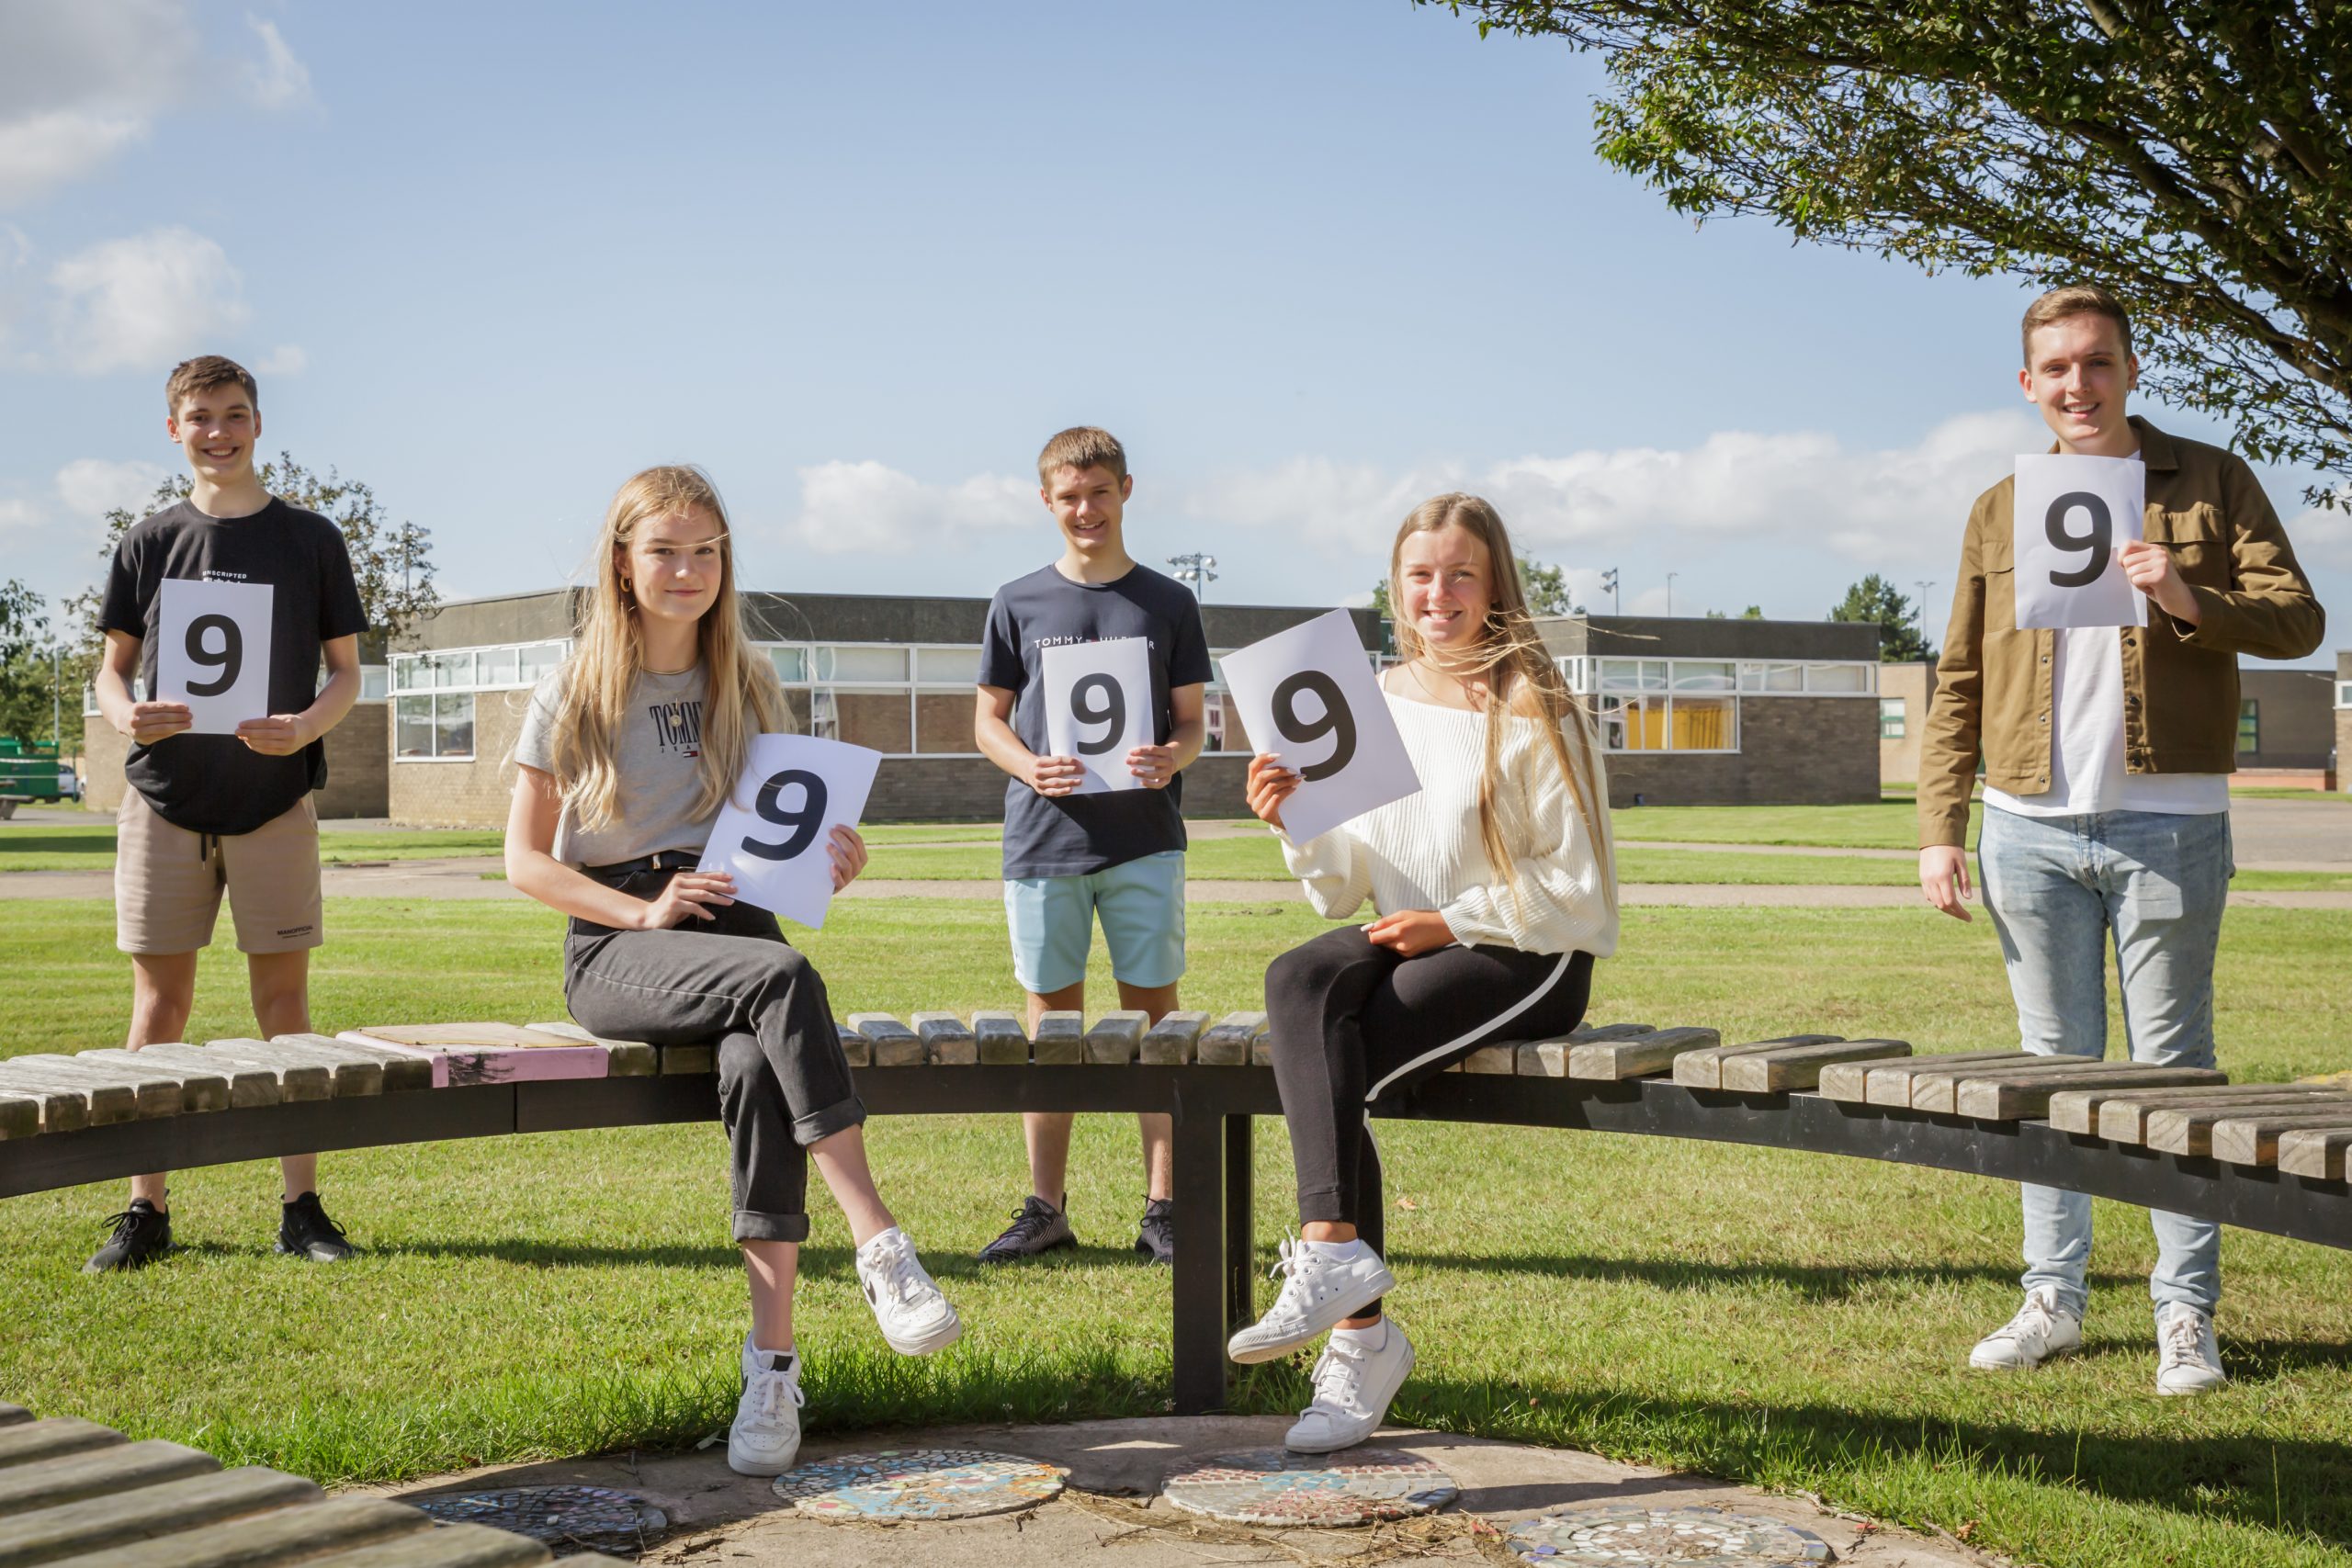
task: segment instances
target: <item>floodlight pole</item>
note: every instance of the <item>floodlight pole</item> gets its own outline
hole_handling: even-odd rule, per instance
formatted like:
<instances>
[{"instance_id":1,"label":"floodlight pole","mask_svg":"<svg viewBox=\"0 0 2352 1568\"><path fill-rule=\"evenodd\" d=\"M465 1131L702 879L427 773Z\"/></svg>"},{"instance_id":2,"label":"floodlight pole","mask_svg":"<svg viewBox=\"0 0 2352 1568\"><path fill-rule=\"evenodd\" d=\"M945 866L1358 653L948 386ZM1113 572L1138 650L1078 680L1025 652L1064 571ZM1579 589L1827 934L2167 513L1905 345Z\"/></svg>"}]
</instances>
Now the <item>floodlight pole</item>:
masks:
<instances>
[{"instance_id":1,"label":"floodlight pole","mask_svg":"<svg viewBox=\"0 0 2352 1568\"><path fill-rule=\"evenodd\" d=\"M1915 586L1918 591L1918 600L1917 611L1917 633L1923 655L1928 646L1925 631L1925 615L1928 591L1935 585L1932 580L1915 580Z\"/></svg>"},{"instance_id":2,"label":"floodlight pole","mask_svg":"<svg viewBox=\"0 0 2352 1568\"><path fill-rule=\"evenodd\" d=\"M1201 602L1205 603L1206 583L1216 581L1219 574L1214 570L1217 559L1212 555L1194 552L1166 558L1175 578L1191 585Z\"/></svg>"},{"instance_id":3,"label":"floodlight pole","mask_svg":"<svg viewBox=\"0 0 2352 1568\"><path fill-rule=\"evenodd\" d=\"M1672 618L1672 601L1673 582L1679 572L1670 571L1666 574L1667 583L1667 618Z\"/></svg>"}]
</instances>

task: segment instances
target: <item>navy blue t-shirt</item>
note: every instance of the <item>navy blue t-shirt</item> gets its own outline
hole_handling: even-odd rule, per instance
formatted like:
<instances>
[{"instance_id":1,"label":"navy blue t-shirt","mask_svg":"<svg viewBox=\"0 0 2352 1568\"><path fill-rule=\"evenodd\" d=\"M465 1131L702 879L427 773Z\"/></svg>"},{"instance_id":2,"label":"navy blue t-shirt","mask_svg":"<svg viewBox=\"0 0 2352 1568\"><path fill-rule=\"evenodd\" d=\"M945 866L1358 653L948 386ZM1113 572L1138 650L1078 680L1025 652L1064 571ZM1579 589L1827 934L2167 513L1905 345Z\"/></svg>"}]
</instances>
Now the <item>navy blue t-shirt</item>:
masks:
<instances>
[{"instance_id":1,"label":"navy blue t-shirt","mask_svg":"<svg viewBox=\"0 0 2352 1568\"><path fill-rule=\"evenodd\" d=\"M1198 602L1184 585L1138 564L1113 583L1074 583L1051 565L1001 587L989 606L978 683L1016 693L1012 725L1021 740L1038 755L1049 754L1043 677L1043 650L1049 646L1141 637L1148 639L1155 744L1166 744L1172 728L1170 689L1209 682L1212 671ZM1179 773L1164 790L1141 789L1047 798L1019 778L1007 779L1002 875L1008 879L1090 874L1154 853L1185 849Z\"/></svg>"}]
</instances>

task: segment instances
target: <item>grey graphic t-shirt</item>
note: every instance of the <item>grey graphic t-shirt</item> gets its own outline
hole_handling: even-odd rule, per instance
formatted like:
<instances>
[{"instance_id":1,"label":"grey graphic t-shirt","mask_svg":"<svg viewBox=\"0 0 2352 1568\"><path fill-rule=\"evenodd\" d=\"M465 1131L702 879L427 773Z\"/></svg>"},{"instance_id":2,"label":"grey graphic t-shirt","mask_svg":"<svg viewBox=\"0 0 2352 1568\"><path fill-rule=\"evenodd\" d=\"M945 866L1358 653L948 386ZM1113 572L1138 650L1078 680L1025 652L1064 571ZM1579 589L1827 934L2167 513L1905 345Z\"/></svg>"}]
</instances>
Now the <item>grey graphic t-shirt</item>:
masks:
<instances>
[{"instance_id":1,"label":"grey graphic t-shirt","mask_svg":"<svg viewBox=\"0 0 2352 1568\"><path fill-rule=\"evenodd\" d=\"M556 860L577 866L599 866L634 860L662 851L698 851L705 843L717 812L693 815L698 784L706 681L700 665L678 675L641 672L632 689L616 750L616 812L614 821L594 829L580 825L570 804L563 807L552 852ZM513 755L516 762L554 775L552 731L568 666L543 679L533 693ZM570 782L558 776L559 789Z\"/></svg>"}]
</instances>

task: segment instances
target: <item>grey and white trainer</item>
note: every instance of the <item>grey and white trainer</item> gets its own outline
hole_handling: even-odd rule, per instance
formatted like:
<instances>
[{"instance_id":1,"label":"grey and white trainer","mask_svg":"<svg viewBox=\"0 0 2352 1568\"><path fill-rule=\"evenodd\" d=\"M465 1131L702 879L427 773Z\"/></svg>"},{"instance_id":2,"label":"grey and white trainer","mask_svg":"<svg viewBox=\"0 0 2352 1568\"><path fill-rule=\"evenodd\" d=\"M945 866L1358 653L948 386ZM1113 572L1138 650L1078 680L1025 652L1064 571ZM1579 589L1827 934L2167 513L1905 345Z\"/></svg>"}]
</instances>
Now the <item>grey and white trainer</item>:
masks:
<instances>
[{"instance_id":1,"label":"grey and white trainer","mask_svg":"<svg viewBox=\"0 0 2352 1568\"><path fill-rule=\"evenodd\" d=\"M2228 1382L2219 1359L2218 1348L2211 1314L2192 1305L2168 1302L2156 1312L2159 1360L2156 1386L2159 1394L2169 1396L2206 1393Z\"/></svg>"},{"instance_id":2,"label":"grey and white trainer","mask_svg":"<svg viewBox=\"0 0 2352 1568\"><path fill-rule=\"evenodd\" d=\"M2073 1353L2082 1345L2081 1318L2060 1308L2054 1289L2040 1285L2027 1293L2022 1305L2010 1321L1977 1343L1970 1357L1970 1366L1981 1370L2009 1371L2035 1369L2053 1356Z\"/></svg>"}]
</instances>

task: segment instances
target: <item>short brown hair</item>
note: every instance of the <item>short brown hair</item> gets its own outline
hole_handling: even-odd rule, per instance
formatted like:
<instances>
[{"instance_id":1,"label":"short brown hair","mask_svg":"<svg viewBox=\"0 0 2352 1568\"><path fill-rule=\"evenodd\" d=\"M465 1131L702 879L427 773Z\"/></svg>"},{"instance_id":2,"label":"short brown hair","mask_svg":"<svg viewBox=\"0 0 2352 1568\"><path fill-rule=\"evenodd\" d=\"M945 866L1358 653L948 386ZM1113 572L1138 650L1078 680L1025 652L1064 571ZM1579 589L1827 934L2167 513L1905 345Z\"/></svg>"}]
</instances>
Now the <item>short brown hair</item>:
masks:
<instances>
[{"instance_id":1,"label":"short brown hair","mask_svg":"<svg viewBox=\"0 0 2352 1568\"><path fill-rule=\"evenodd\" d=\"M2125 307L2110 291L2094 283L2064 286L2046 291L2029 305L2022 321L2021 346L2025 366L2031 367L2030 338L2035 330L2076 314L2097 314L2116 322L2127 357L2133 353L2130 318Z\"/></svg>"},{"instance_id":2,"label":"short brown hair","mask_svg":"<svg viewBox=\"0 0 2352 1568\"><path fill-rule=\"evenodd\" d=\"M175 418L184 400L191 396L233 383L242 388L250 405L258 412L257 386L252 374L237 363L220 355L202 355L184 361L175 367L166 382L167 413Z\"/></svg>"},{"instance_id":3,"label":"short brown hair","mask_svg":"<svg viewBox=\"0 0 2352 1568\"><path fill-rule=\"evenodd\" d=\"M1053 474L1065 467L1079 469L1102 467L1122 480L1129 475L1124 447L1114 436L1102 428L1082 426L1067 429L1054 435L1045 446L1038 457L1038 468L1041 484L1050 485Z\"/></svg>"}]
</instances>

